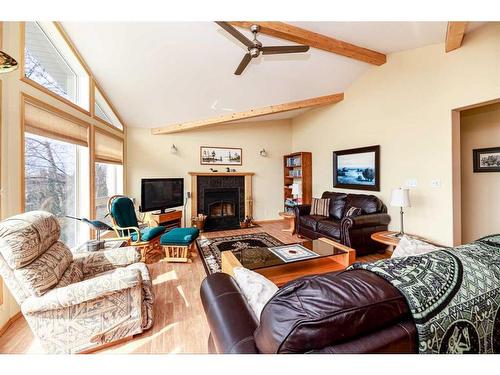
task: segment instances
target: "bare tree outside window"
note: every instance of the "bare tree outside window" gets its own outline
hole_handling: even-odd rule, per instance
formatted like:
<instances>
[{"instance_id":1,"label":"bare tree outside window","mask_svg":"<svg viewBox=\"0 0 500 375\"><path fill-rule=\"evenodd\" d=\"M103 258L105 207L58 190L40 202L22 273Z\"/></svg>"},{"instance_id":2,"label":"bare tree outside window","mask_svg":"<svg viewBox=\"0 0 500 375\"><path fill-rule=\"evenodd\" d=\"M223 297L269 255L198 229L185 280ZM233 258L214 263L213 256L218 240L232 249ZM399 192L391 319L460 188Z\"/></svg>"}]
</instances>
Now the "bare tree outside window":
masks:
<instances>
[{"instance_id":1,"label":"bare tree outside window","mask_svg":"<svg viewBox=\"0 0 500 375\"><path fill-rule=\"evenodd\" d=\"M62 230L61 238L68 246L72 247L76 245L77 229L75 221L63 217L67 215L76 216L76 199L77 181L76 174L77 146L72 144L59 141L48 138L26 133L25 138L25 205L26 211L41 210L51 212L59 218Z\"/></svg>"},{"instance_id":2,"label":"bare tree outside window","mask_svg":"<svg viewBox=\"0 0 500 375\"><path fill-rule=\"evenodd\" d=\"M122 166L120 165L104 163L96 163L95 168L95 189L96 219L106 222L108 225L112 225L109 216L106 216L108 212L107 207L107 203L110 197L116 194L121 194L123 189L122 174Z\"/></svg>"}]
</instances>

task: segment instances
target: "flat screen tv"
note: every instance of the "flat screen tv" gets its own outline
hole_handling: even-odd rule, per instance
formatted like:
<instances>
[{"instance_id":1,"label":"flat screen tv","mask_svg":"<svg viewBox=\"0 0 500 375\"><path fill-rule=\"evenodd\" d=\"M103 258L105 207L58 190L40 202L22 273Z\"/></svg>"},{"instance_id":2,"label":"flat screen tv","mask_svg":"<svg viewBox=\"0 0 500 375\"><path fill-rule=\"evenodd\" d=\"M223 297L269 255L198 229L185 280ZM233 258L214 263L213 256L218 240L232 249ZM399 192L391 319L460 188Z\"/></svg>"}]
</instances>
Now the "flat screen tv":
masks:
<instances>
[{"instance_id":1,"label":"flat screen tv","mask_svg":"<svg viewBox=\"0 0 500 375\"><path fill-rule=\"evenodd\" d=\"M176 207L183 206L184 188L184 178L149 178L141 180L141 201L140 212L146 212L162 210Z\"/></svg>"}]
</instances>

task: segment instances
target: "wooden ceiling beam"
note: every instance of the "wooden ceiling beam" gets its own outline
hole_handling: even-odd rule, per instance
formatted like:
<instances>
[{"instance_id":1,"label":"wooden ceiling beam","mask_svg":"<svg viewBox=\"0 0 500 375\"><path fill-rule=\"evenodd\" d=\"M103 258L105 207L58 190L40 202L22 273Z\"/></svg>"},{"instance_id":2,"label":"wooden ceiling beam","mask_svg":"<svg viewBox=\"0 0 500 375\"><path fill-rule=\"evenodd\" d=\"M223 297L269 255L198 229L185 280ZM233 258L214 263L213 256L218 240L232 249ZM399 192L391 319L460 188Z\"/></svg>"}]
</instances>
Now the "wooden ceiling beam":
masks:
<instances>
[{"instance_id":1,"label":"wooden ceiling beam","mask_svg":"<svg viewBox=\"0 0 500 375\"><path fill-rule=\"evenodd\" d=\"M447 27L446 39L445 44L445 51L448 52L452 51L461 47L466 30L468 22L448 22Z\"/></svg>"},{"instance_id":2,"label":"wooden ceiling beam","mask_svg":"<svg viewBox=\"0 0 500 375\"><path fill-rule=\"evenodd\" d=\"M342 101L344 97L343 93L329 95L281 104L268 106L249 110L241 112L236 112L204 120L173 124L163 127L155 128L151 130L153 135L169 134L187 131L202 128L213 125L231 122L273 114L313 107L336 103Z\"/></svg>"},{"instance_id":3,"label":"wooden ceiling beam","mask_svg":"<svg viewBox=\"0 0 500 375\"><path fill-rule=\"evenodd\" d=\"M231 25L249 29L251 25L256 24L260 26L260 33L306 45L368 63L380 66L386 63L386 55L382 53L375 51L349 43L327 36L281 22L236 21L231 21Z\"/></svg>"}]
</instances>

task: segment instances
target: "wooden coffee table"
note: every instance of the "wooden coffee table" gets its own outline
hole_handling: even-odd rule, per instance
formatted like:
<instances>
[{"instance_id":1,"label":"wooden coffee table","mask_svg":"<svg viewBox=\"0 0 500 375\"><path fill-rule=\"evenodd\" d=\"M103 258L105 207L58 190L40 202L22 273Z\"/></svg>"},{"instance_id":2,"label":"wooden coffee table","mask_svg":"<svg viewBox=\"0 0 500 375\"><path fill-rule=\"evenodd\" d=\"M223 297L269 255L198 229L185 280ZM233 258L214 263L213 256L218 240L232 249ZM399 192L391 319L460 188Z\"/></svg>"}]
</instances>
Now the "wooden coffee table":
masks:
<instances>
[{"instance_id":1,"label":"wooden coffee table","mask_svg":"<svg viewBox=\"0 0 500 375\"><path fill-rule=\"evenodd\" d=\"M252 270L266 277L279 287L292 280L305 276L343 270L355 261L355 250L346 246L325 238L321 238L317 240L307 241L300 244L319 255L318 257L312 259L300 260L286 263L267 248L254 248L244 249L238 252L226 251L222 252L221 256L222 264L222 271L233 276L235 267L244 267Z\"/></svg>"}]
</instances>

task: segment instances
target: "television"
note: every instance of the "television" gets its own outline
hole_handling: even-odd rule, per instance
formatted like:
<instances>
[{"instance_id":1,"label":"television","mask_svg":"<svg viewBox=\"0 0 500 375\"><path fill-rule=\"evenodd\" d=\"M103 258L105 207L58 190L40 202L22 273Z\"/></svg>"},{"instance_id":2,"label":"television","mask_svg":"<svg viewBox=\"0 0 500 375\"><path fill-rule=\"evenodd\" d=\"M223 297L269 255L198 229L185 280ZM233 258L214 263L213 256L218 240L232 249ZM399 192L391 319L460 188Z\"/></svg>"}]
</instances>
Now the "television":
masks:
<instances>
[{"instance_id":1,"label":"television","mask_svg":"<svg viewBox=\"0 0 500 375\"><path fill-rule=\"evenodd\" d=\"M184 188L184 178L149 178L141 180L141 201L140 212L146 212L162 210L161 211L171 208L183 206Z\"/></svg>"}]
</instances>

